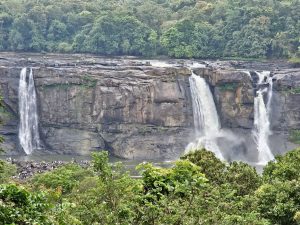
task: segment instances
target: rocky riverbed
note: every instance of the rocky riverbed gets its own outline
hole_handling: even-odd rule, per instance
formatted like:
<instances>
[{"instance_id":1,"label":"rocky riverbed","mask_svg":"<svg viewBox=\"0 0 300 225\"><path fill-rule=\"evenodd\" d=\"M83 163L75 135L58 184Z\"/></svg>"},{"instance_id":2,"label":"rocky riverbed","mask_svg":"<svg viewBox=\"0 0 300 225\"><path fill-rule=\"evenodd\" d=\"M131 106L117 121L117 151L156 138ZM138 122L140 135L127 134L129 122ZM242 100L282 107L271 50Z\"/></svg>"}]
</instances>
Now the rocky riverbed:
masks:
<instances>
[{"instance_id":1,"label":"rocky riverbed","mask_svg":"<svg viewBox=\"0 0 300 225\"><path fill-rule=\"evenodd\" d=\"M59 167L67 164L72 163L82 166L84 168L91 166L91 162L88 160L82 160L76 161L78 160L66 161L55 161L47 162L43 161L39 162L35 161L28 161L16 160L11 158L7 158L6 161L10 163L11 163L17 167L17 171L16 175L12 178L19 180L25 180L29 178L30 178L36 174L39 174L51 171Z\"/></svg>"}]
</instances>

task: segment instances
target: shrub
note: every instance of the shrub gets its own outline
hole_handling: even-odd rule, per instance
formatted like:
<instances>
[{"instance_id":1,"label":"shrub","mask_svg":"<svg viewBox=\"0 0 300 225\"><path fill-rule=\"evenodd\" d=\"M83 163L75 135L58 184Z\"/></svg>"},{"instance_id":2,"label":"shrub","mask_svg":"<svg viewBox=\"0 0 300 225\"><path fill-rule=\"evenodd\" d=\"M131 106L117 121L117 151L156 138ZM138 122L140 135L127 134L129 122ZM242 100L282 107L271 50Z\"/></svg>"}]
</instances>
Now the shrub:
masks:
<instances>
[{"instance_id":1,"label":"shrub","mask_svg":"<svg viewBox=\"0 0 300 225\"><path fill-rule=\"evenodd\" d=\"M2 160L0 160L0 184L7 182L8 182L9 178L10 178L14 175L15 175L17 170L16 166L10 163L6 162Z\"/></svg>"},{"instance_id":2,"label":"shrub","mask_svg":"<svg viewBox=\"0 0 300 225\"><path fill-rule=\"evenodd\" d=\"M205 174L209 181L214 183L219 184L223 183L223 180L222 175L225 170L226 166L226 164L221 161L211 152L205 149L201 149L193 152L191 152L181 157L181 159L186 159L198 166L200 167L200 172Z\"/></svg>"},{"instance_id":3,"label":"shrub","mask_svg":"<svg viewBox=\"0 0 300 225\"><path fill-rule=\"evenodd\" d=\"M36 188L39 188L43 186L47 188L53 189L62 188L62 193L65 194L70 193L74 186L76 185L87 176L91 176L93 174L91 170L85 169L80 166L76 164L68 164L66 165L49 172L43 174L39 174L33 177L32 181L32 185Z\"/></svg>"},{"instance_id":4,"label":"shrub","mask_svg":"<svg viewBox=\"0 0 300 225\"><path fill-rule=\"evenodd\" d=\"M0 220L2 224L40 224L47 225L53 224L53 219L49 213L47 213L51 208L51 204L48 204L46 196L44 192L31 193L20 186L13 184L9 184L5 185L0 185Z\"/></svg>"},{"instance_id":5,"label":"shrub","mask_svg":"<svg viewBox=\"0 0 300 225\"><path fill-rule=\"evenodd\" d=\"M263 171L263 178L265 182L267 182L271 183L276 180L282 181L286 181L299 180L300 176L300 148L295 149L295 150L288 152L284 155L283 156L279 155L275 157L275 161L272 161L267 164Z\"/></svg>"}]
</instances>

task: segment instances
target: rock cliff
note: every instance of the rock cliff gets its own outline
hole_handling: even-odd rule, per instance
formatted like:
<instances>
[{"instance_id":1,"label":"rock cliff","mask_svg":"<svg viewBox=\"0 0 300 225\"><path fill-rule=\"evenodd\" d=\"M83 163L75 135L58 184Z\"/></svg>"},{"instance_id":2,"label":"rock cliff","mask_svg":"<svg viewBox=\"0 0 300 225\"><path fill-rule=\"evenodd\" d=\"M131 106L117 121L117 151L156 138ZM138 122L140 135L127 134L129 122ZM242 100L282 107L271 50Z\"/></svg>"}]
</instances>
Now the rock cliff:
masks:
<instances>
[{"instance_id":1,"label":"rock cliff","mask_svg":"<svg viewBox=\"0 0 300 225\"><path fill-rule=\"evenodd\" d=\"M280 154L292 149L300 144L300 68L289 68L286 66L279 70L278 65L259 64L259 69L255 70L253 65L247 69L234 68L218 69L211 68L201 69L197 71L200 76L204 77L211 86L219 112L220 120L221 118L222 128L231 130L237 137L242 139L249 151L246 155L251 156L251 151L256 151L254 141L252 137L252 133L254 116L254 101L256 84L258 77L255 71L269 70L273 79L274 84L273 91L273 96L271 104L272 109L270 119L272 134L269 141L269 144L274 154Z\"/></svg>"},{"instance_id":2,"label":"rock cliff","mask_svg":"<svg viewBox=\"0 0 300 225\"><path fill-rule=\"evenodd\" d=\"M4 123L1 129L1 134L5 136L6 141L4 146L9 154L18 154L22 152L18 143L18 90L19 74L22 67L32 67L37 90L40 132L43 145L41 152L65 154L87 154L91 151L105 149L117 156L130 159L136 158L149 159L157 158L164 159L170 159L178 157L184 150L186 146L194 137L192 106L188 78L191 73L189 69L191 61L179 61L165 62L118 58L114 59L107 59L99 57L82 55L53 55L21 54L5 53L0 57L0 80L1 94L4 98L5 108L0 111L0 117ZM255 82L253 81L254 69L249 67L249 74L247 68L237 69L243 64L234 62L200 62L207 67L194 69L195 73L205 78L209 83L213 92L221 121L222 128L231 130L244 140L244 145L254 145L251 136L251 130L253 126L253 106ZM279 69L274 66L271 68L274 79L274 96L272 116L272 127L274 131L274 152L279 152L287 150L295 146L289 141L291 133L300 129L300 69ZM270 64L265 64L266 69L270 70ZM259 69L263 69L263 65L259 64Z\"/></svg>"}]
</instances>

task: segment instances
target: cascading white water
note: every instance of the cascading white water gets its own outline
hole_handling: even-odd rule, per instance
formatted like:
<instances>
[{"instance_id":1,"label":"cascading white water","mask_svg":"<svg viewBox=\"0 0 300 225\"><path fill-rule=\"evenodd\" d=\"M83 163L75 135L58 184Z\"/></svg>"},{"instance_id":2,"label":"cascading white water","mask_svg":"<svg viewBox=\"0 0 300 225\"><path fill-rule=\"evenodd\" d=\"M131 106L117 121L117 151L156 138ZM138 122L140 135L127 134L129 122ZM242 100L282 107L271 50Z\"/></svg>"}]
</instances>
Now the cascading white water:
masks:
<instances>
[{"instance_id":1,"label":"cascading white water","mask_svg":"<svg viewBox=\"0 0 300 225\"><path fill-rule=\"evenodd\" d=\"M19 90L19 113L20 117L19 136L20 145L21 145L26 154L30 154L36 149L40 147L40 141L38 129L38 117L37 113L36 94L35 86L33 76L33 72L30 68L30 72L27 83L27 72L26 74L27 69L23 68L20 73Z\"/></svg>"},{"instance_id":2,"label":"cascading white water","mask_svg":"<svg viewBox=\"0 0 300 225\"><path fill-rule=\"evenodd\" d=\"M217 144L216 138L217 138L220 132L220 124L216 108L212 94L210 89L204 78L199 77L192 72L192 74L189 79L192 101L193 113L195 130L198 137L199 137L197 141L188 145L186 152L203 147L215 153L218 158L224 160L224 158Z\"/></svg>"},{"instance_id":3,"label":"cascading white water","mask_svg":"<svg viewBox=\"0 0 300 225\"><path fill-rule=\"evenodd\" d=\"M30 123L32 131L32 138L33 148L35 149L40 147L40 140L38 128L38 122L37 103L36 92L35 85L34 81L32 67L30 70L29 80L28 93L29 100L28 98L29 106L29 115Z\"/></svg>"},{"instance_id":4,"label":"cascading white water","mask_svg":"<svg viewBox=\"0 0 300 225\"><path fill-rule=\"evenodd\" d=\"M273 92L273 81L271 76L270 78L270 72L265 71L257 74L259 79L257 84L258 88L256 92L256 96L254 100L254 127L253 134L257 145L258 155L258 162L261 164L265 164L269 161L275 159L271 151L268 143L269 141L269 137L272 133L270 127L270 120L271 104ZM265 105L264 98L264 94L267 93L267 102ZM269 86L267 87L259 87L264 84Z\"/></svg>"}]
</instances>

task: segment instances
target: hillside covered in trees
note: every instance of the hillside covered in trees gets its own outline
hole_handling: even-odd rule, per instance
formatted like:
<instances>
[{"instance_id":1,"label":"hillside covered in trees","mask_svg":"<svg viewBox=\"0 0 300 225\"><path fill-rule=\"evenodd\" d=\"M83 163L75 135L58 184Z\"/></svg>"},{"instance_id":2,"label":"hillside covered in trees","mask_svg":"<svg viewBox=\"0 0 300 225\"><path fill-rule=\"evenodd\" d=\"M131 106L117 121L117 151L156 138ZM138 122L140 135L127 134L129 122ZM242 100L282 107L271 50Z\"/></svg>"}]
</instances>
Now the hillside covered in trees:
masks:
<instances>
[{"instance_id":1,"label":"hillside covered in trees","mask_svg":"<svg viewBox=\"0 0 300 225\"><path fill-rule=\"evenodd\" d=\"M209 0L203 1L193 0L52 0L0 0L0 51L10 51L84 53L91 53L105 55L123 55L150 56L165 55L178 58L217 58L232 57L255 58L297 58L300 54L299 46L300 30L300 0Z\"/></svg>"}]
</instances>

